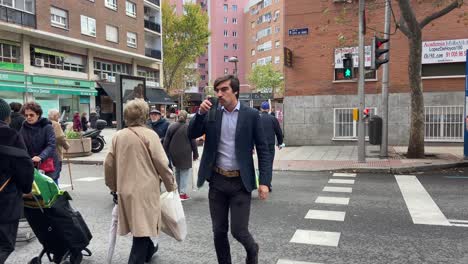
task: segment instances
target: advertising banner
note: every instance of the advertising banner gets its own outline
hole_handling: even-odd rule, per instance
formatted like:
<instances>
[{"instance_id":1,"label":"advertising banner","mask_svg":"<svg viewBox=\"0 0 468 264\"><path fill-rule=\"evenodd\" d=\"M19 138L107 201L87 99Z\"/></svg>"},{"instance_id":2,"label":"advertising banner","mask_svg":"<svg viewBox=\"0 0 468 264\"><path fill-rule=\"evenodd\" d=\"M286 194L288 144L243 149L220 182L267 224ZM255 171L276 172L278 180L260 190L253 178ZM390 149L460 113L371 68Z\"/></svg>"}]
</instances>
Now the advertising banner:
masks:
<instances>
[{"instance_id":1,"label":"advertising banner","mask_svg":"<svg viewBox=\"0 0 468 264\"><path fill-rule=\"evenodd\" d=\"M427 41L423 42L422 47L422 64L452 63L457 62L465 62L468 48L468 39L458 39L456 40L449 40Z\"/></svg>"}]
</instances>

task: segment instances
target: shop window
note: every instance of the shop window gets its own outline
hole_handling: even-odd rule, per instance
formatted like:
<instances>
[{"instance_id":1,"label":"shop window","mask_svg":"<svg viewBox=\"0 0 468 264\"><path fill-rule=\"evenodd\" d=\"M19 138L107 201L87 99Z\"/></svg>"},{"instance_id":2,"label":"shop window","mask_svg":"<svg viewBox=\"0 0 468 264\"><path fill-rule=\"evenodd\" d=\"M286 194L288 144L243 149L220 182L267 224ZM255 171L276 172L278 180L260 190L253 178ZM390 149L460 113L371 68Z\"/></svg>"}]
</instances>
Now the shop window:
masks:
<instances>
[{"instance_id":1,"label":"shop window","mask_svg":"<svg viewBox=\"0 0 468 264\"><path fill-rule=\"evenodd\" d=\"M20 52L20 47L18 46L1 43L0 44L0 61L5 62L17 63L19 62Z\"/></svg>"},{"instance_id":2,"label":"shop window","mask_svg":"<svg viewBox=\"0 0 468 264\"><path fill-rule=\"evenodd\" d=\"M459 62L455 63L435 64L423 64L422 67L422 77L440 77L459 76L463 76L465 75L466 67L466 63L464 62Z\"/></svg>"}]
</instances>

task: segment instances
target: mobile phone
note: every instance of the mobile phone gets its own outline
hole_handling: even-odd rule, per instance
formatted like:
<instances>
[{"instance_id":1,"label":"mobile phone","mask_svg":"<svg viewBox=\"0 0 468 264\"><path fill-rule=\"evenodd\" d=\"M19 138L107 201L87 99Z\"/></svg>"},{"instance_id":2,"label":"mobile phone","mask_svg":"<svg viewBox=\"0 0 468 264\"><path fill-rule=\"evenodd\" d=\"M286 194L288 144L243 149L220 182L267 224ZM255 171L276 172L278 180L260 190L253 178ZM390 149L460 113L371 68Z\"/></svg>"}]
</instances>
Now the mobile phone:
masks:
<instances>
[{"instance_id":1,"label":"mobile phone","mask_svg":"<svg viewBox=\"0 0 468 264\"><path fill-rule=\"evenodd\" d=\"M211 108L208 113L208 120L209 122L213 122L216 121L216 113L218 106L218 99L215 97L210 97L208 99L212 105Z\"/></svg>"}]
</instances>

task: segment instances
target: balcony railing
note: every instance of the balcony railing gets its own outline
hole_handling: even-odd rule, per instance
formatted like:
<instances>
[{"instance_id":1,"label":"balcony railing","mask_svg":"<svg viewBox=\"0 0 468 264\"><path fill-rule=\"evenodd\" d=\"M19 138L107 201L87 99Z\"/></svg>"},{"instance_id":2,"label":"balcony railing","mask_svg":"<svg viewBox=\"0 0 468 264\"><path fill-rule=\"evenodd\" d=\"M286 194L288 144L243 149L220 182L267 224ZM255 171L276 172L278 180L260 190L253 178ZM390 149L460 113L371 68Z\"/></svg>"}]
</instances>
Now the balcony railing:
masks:
<instances>
[{"instance_id":1,"label":"balcony railing","mask_svg":"<svg viewBox=\"0 0 468 264\"><path fill-rule=\"evenodd\" d=\"M10 23L16 24L29 27L36 28L36 16L33 14L14 9L4 6L0 6L0 20L5 22Z\"/></svg>"},{"instance_id":2,"label":"balcony railing","mask_svg":"<svg viewBox=\"0 0 468 264\"><path fill-rule=\"evenodd\" d=\"M160 24L147 20L145 20L144 23L144 27L148 29L156 32L161 33L161 28Z\"/></svg>"},{"instance_id":3,"label":"balcony railing","mask_svg":"<svg viewBox=\"0 0 468 264\"><path fill-rule=\"evenodd\" d=\"M154 4L158 6L160 6L160 0L145 0L147 1Z\"/></svg>"},{"instance_id":4,"label":"balcony railing","mask_svg":"<svg viewBox=\"0 0 468 264\"><path fill-rule=\"evenodd\" d=\"M145 48L145 56L151 57L157 59L161 60L161 52L160 50L150 49L149 48Z\"/></svg>"}]
</instances>

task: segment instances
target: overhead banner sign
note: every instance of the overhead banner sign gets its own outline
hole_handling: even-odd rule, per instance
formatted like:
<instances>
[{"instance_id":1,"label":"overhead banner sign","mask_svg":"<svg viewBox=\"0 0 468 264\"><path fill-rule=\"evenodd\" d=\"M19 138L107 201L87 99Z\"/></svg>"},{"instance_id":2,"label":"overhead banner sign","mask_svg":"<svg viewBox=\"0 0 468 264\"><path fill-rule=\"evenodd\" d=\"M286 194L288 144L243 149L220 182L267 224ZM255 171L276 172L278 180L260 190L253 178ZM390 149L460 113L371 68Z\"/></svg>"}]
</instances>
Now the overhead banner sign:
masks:
<instances>
[{"instance_id":1,"label":"overhead banner sign","mask_svg":"<svg viewBox=\"0 0 468 264\"><path fill-rule=\"evenodd\" d=\"M422 64L452 63L457 62L466 62L466 52L468 48L468 39L458 39L456 40L449 40L427 41L422 43Z\"/></svg>"},{"instance_id":2,"label":"overhead banner sign","mask_svg":"<svg viewBox=\"0 0 468 264\"><path fill-rule=\"evenodd\" d=\"M358 67L359 65L359 48L357 47L346 47L342 48L335 48L335 59L334 57L335 63L335 69L340 69L344 68L343 65L343 58L346 56L344 55L349 53L352 54L353 60L353 67ZM370 67L371 65L371 46L365 46L365 67Z\"/></svg>"}]
</instances>

